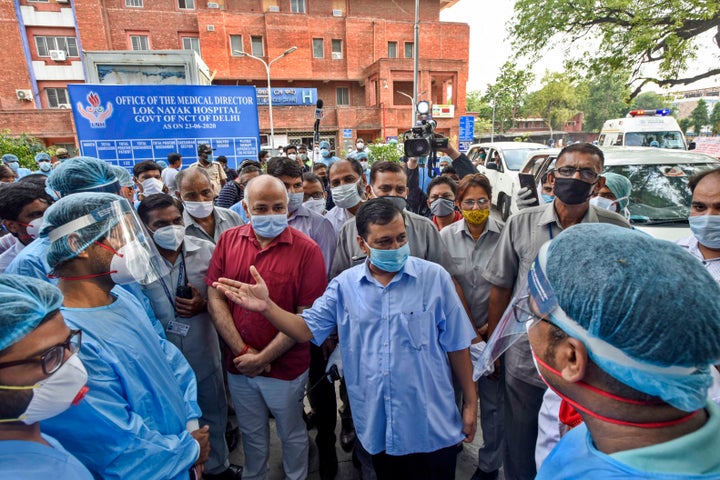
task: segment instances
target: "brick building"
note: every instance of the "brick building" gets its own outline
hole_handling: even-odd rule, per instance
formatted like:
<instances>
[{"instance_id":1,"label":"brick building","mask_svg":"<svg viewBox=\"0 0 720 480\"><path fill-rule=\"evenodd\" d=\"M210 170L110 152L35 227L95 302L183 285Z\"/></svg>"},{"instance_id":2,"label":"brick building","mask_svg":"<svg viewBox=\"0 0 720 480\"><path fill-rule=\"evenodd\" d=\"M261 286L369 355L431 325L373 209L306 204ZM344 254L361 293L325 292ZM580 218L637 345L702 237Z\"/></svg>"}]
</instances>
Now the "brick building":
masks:
<instances>
[{"instance_id":1,"label":"brick building","mask_svg":"<svg viewBox=\"0 0 720 480\"><path fill-rule=\"evenodd\" d=\"M0 18L5 32L0 45L5 53L6 77L0 88L0 122L13 133L30 133L49 143L67 145L75 142L66 84L84 82L83 51L196 49L214 76L213 84L266 86L266 68L254 59L237 54L241 50L270 61L292 46L298 49L271 66L272 88L316 88L325 105L325 117L321 123L321 135L341 147L344 129L352 129L352 137L371 139L396 136L411 126L414 0L128 0L0 0ZM440 11L458 0L420 0L419 97L438 105L452 105L438 121L438 131L451 136L458 134L458 117L464 114L465 87L468 73L469 25L439 21ZM313 108L305 106L273 106L276 144L306 142L312 134ZM269 133L268 108L259 106L261 134Z\"/></svg>"}]
</instances>

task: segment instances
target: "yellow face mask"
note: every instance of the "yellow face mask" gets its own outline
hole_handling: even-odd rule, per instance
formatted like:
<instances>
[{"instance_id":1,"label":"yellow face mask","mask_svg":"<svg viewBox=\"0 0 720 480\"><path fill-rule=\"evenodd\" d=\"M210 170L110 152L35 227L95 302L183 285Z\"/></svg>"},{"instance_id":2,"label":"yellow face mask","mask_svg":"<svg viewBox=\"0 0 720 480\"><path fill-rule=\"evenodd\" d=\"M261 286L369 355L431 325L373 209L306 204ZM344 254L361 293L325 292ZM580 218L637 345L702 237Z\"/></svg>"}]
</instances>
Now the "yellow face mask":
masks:
<instances>
[{"instance_id":1,"label":"yellow face mask","mask_svg":"<svg viewBox=\"0 0 720 480\"><path fill-rule=\"evenodd\" d=\"M481 224L486 221L490 214L490 209L477 209L475 210L462 210L462 214L464 218L468 223L472 224L477 225Z\"/></svg>"}]
</instances>

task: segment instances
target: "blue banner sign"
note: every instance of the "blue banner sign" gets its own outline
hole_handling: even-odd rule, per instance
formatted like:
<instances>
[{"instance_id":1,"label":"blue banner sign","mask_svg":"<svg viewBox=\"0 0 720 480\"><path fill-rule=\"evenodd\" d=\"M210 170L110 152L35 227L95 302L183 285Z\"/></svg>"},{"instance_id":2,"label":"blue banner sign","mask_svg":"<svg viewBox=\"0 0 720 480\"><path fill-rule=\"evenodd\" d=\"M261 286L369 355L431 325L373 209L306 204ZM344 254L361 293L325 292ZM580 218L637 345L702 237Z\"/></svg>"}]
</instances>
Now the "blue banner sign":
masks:
<instances>
[{"instance_id":1,"label":"blue banner sign","mask_svg":"<svg viewBox=\"0 0 720 480\"><path fill-rule=\"evenodd\" d=\"M259 133L256 92L253 86L219 86L139 85L133 86L69 84L68 88L80 149L83 155L96 157L115 165L131 169L136 163L147 160L166 160L169 153L177 152L183 156L183 166L197 161L197 147L201 144L210 144L215 150L212 156L226 155L230 167L237 167L245 158L256 159L259 149Z\"/></svg>"},{"instance_id":2,"label":"blue banner sign","mask_svg":"<svg viewBox=\"0 0 720 480\"><path fill-rule=\"evenodd\" d=\"M475 118L472 116L460 116L459 131L458 141L468 141L472 142L474 139L474 124Z\"/></svg>"},{"instance_id":3,"label":"blue banner sign","mask_svg":"<svg viewBox=\"0 0 720 480\"><path fill-rule=\"evenodd\" d=\"M278 88L272 87L272 102L273 106L293 106L316 105L317 99L317 88ZM258 105L268 106L267 88L257 88L257 97Z\"/></svg>"}]
</instances>

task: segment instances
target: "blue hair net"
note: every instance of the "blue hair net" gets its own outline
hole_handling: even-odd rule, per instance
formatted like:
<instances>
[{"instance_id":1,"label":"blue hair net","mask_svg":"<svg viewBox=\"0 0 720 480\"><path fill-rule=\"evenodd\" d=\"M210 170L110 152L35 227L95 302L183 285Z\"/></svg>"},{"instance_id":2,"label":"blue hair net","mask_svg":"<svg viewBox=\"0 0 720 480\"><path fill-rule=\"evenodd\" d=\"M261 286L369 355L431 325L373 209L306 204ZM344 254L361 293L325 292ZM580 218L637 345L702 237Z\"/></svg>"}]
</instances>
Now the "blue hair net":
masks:
<instances>
[{"instance_id":1,"label":"blue hair net","mask_svg":"<svg viewBox=\"0 0 720 480\"><path fill-rule=\"evenodd\" d=\"M619 199L630 196L632 186L630 181L625 176L610 172L609 172L603 174L606 185L617 199ZM618 204L621 210L625 209L629 202L629 198L625 198L619 201Z\"/></svg>"},{"instance_id":2,"label":"blue hair net","mask_svg":"<svg viewBox=\"0 0 720 480\"><path fill-rule=\"evenodd\" d=\"M322 149L330 149L330 143L327 141L321 141L319 145L319 148Z\"/></svg>"},{"instance_id":3,"label":"blue hair net","mask_svg":"<svg viewBox=\"0 0 720 480\"><path fill-rule=\"evenodd\" d=\"M51 161L51 158L47 153L43 152L39 152L41 153L37 153L34 158L36 162L45 161Z\"/></svg>"},{"instance_id":4,"label":"blue hair net","mask_svg":"<svg viewBox=\"0 0 720 480\"><path fill-rule=\"evenodd\" d=\"M445 156L441 156L438 160L438 164L442 162L448 162L448 164L452 165L452 159L450 156L444 155Z\"/></svg>"},{"instance_id":5,"label":"blue hair net","mask_svg":"<svg viewBox=\"0 0 720 480\"><path fill-rule=\"evenodd\" d=\"M19 160L17 156L13 154L4 154L2 157L2 162L5 163L13 163L11 162L19 163Z\"/></svg>"},{"instance_id":6,"label":"blue hair net","mask_svg":"<svg viewBox=\"0 0 720 480\"><path fill-rule=\"evenodd\" d=\"M123 167L116 166L112 166L113 171L118 180L121 187L133 187L134 183L132 177L127 169Z\"/></svg>"},{"instance_id":7,"label":"blue hair net","mask_svg":"<svg viewBox=\"0 0 720 480\"><path fill-rule=\"evenodd\" d=\"M364 152L360 152L355 155L355 159L359 161L366 160L368 160L368 155L367 153L363 151Z\"/></svg>"},{"instance_id":8,"label":"blue hair net","mask_svg":"<svg viewBox=\"0 0 720 480\"><path fill-rule=\"evenodd\" d=\"M48 314L60 308L63 298L59 289L47 282L43 282L31 277L7 274L0 274L0 297L2 301L3 312L0 316L0 351L9 347L21 340L38 326Z\"/></svg>"},{"instance_id":9,"label":"blue hair net","mask_svg":"<svg viewBox=\"0 0 720 480\"><path fill-rule=\"evenodd\" d=\"M51 241L46 256L49 267L54 268L61 263L74 258L96 241L104 237L121 219L118 215L106 214L111 212L106 208L114 202L121 201L130 209L128 202L117 195L106 193L77 193L62 198L46 210L43 219L43 225L40 233L41 237L50 236L54 230L86 215L91 214L98 220L87 226L78 229L73 233Z\"/></svg>"},{"instance_id":10,"label":"blue hair net","mask_svg":"<svg viewBox=\"0 0 720 480\"><path fill-rule=\"evenodd\" d=\"M82 156L69 159L57 167L47 178L47 189L58 193L60 197L79 192L86 192L90 191L99 192L119 193L120 187L115 172L110 164L96 158Z\"/></svg>"},{"instance_id":11,"label":"blue hair net","mask_svg":"<svg viewBox=\"0 0 720 480\"><path fill-rule=\"evenodd\" d=\"M710 368L720 360L720 286L696 258L675 244L628 229L606 224L579 224L564 231L542 249L535 265L541 264L546 251L545 275L557 299L558 305L570 320L550 315L556 324L570 335L583 341L591 358L603 370L621 382L641 392L658 397L683 411L693 411L703 407L707 400L707 390L712 382ZM532 270L528 280L533 283Z\"/></svg>"},{"instance_id":12,"label":"blue hair net","mask_svg":"<svg viewBox=\"0 0 720 480\"><path fill-rule=\"evenodd\" d=\"M164 160L160 160L156 162L161 168L162 169L164 169L168 167L168 165Z\"/></svg>"}]
</instances>

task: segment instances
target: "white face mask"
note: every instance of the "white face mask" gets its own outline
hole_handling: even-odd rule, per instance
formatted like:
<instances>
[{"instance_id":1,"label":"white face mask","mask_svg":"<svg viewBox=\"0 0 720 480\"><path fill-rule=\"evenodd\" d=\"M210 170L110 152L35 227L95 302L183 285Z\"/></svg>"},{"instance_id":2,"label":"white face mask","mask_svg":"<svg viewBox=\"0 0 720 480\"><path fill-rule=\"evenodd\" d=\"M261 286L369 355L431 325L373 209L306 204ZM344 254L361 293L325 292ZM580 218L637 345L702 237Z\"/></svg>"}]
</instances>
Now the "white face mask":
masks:
<instances>
[{"instance_id":1,"label":"white face mask","mask_svg":"<svg viewBox=\"0 0 720 480\"><path fill-rule=\"evenodd\" d=\"M608 210L610 211L617 212L617 202L600 196L591 198L589 203L599 208Z\"/></svg>"},{"instance_id":2,"label":"white face mask","mask_svg":"<svg viewBox=\"0 0 720 480\"><path fill-rule=\"evenodd\" d=\"M148 195L163 193L164 185L162 181L151 177L141 182L143 190L143 194L147 196Z\"/></svg>"},{"instance_id":3,"label":"white face mask","mask_svg":"<svg viewBox=\"0 0 720 480\"><path fill-rule=\"evenodd\" d=\"M52 166L50 162L46 162L44 161L38 163L38 167L41 172L49 172L51 169L52 171Z\"/></svg>"},{"instance_id":4,"label":"white face mask","mask_svg":"<svg viewBox=\"0 0 720 480\"><path fill-rule=\"evenodd\" d=\"M362 150L364 147L364 143L362 142L358 142L357 141L356 146L358 150Z\"/></svg>"},{"instance_id":5,"label":"white face mask","mask_svg":"<svg viewBox=\"0 0 720 480\"><path fill-rule=\"evenodd\" d=\"M303 203L308 209L322 215L324 213L326 205L326 201L323 197L319 199L312 199L307 201Z\"/></svg>"},{"instance_id":6,"label":"white face mask","mask_svg":"<svg viewBox=\"0 0 720 480\"><path fill-rule=\"evenodd\" d=\"M43 217L41 217L36 219L29 223L26 229L27 234L33 239L37 238L43 224Z\"/></svg>"},{"instance_id":7,"label":"white face mask","mask_svg":"<svg viewBox=\"0 0 720 480\"><path fill-rule=\"evenodd\" d=\"M59 369L47 378L38 382L35 386L25 388L33 390L33 395L24 413L16 419L3 419L2 422L13 421L21 421L27 425L31 425L56 416L68 409L72 404L80 401L87 390L83 388L87 382L88 375L84 366L77 354L72 354ZM16 387L0 386L0 389L25 389Z\"/></svg>"},{"instance_id":8,"label":"white face mask","mask_svg":"<svg viewBox=\"0 0 720 480\"><path fill-rule=\"evenodd\" d=\"M196 202L184 201L183 204L189 215L195 218L206 218L210 216L213 212L214 205L212 201L202 202Z\"/></svg>"},{"instance_id":9,"label":"white face mask","mask_svg":"<svg viewBox=\"0 0 720 480\"><path fill-rule=\"evenodd\" d=\"M297 155L295 154L288 154L288 158L292 159L290 160L295 160L297 159Z\"/></svg>"},{"instance_id":10,"label":"white face mask","mask_svg":"<svg viewBox=\"0 0 720 480\"><path fill-rule=\"evenodd\" d=\"M300 192L298 193L288 193L288 211L291 213L296 211L303 203L304 193Z\"/></svg>"},{"instance_id":11,"label":"white face mask","mask_svg":"<svg viewBox=\"0 0 720 480\"><path fill-rule=\"evenodd\" d=\"M358 188L361 179L354 183L342 185L337 187L333 187L331 190L332 197L335 205L341 208L351 208L360 203L361 197Z\"/></svg>"},{"instance_id":12,"label":"white face mask","mask_svg":"<svg viewBox=\"0 0 720 480\"><path fill-rule=\"evenodd\" d=\"M111 278L116 284L123 285L130 284L136 282L146 286L159 278L152 268L150 253L139 241L133 240L120 248L112 258L110 266Z\"/></svg>"},{"instance_id":13,"label":"white face mask","mask_svg":"<svg viewBox=\"0 0 720 480\"><path fill-rule=\"evenodd\" d=\"M158 229L152 234L154 240L158 247L168 250L176 251L184 241L185 233L185 227L181 225L170 225Z\"/></svg>"}]
</instances>

